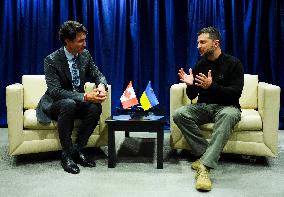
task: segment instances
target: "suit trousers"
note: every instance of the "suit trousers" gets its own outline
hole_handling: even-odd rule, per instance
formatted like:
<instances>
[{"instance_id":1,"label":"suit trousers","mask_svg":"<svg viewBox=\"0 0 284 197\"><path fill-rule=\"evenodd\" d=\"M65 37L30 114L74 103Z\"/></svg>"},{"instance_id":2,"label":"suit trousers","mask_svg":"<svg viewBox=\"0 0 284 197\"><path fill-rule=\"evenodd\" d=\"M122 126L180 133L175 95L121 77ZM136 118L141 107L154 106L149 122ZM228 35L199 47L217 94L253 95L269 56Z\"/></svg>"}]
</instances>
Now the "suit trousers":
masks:
<instances>
[{"instance_id":1,"label":"suit trousers","mask_svg":"<svg viewBox=\"0 0 284 197\"><path fill-rule=\"evenodd\" d=\"M66 152L71 154L73 150L73 145L71 137L74 126L74 119L82 119L81 123L79 127L76 142L80 147L84 147L87 143L89 138L93 132L98 123L100 116L102 112L102 108L101 104L84 102L80 103L76 103L73 99L63 99L54 102L51 107L49 111L49 116L50 114L51 119L58 121L58 129L59 137L62 148L62 150Z\"/></svg>"},{"instance_id":2,"label":"suit trousers","mask_svg":"<svg viewBox=\"0 0 284 197\"><path fill-rule=\"evenodd\" d=\"M236 124L240 121L241 117L241 112L238 108L231 106L223 106L216 104L196 103L180 107L174 112L173 116L173 120L178 127L181 131L191 148L192 153L198 156L201 156L200 161L206 166L212 168L216 168L221 153L224 147L228 141L231 134ZM199 126L206 123L211 123L209 122L214 122L212 137L209 143L200 132Z\"/></svg>"}]
</instances>

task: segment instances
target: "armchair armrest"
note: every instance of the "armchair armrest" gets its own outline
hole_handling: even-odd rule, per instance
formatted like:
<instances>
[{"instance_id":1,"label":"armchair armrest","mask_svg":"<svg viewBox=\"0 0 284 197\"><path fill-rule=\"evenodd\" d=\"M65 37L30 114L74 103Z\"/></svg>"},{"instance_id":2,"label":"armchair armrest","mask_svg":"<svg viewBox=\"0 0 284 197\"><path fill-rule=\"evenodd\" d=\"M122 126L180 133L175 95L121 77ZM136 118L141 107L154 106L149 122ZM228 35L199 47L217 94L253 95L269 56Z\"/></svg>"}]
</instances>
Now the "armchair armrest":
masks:
<instances>
[{"instance_id":1,"label":"armchair armrest","mask_svg":"<svg viewBox=\"0 0 284 197\"><path fill-rule=\"evenodd\" d=\"M258 110L262 118L263 124L263 132L264 142L267 146L272 151L274 155L277 155L278 135L277 136L279 121L280 99L280 87L278 86L262 82L259 82L258 87Z\"/></svg>"},{"instance_id":2,"label":"armchair armrest","mask_svg":"<svg viewBox=\"0 0 284 197\"><path fill-rule=\"evenodd\" d=\"M170 91L170 124L171 134L170 141L171 147L175 147L176 144L181 140L182 136L182 135L176 124L173 121L173 115L176 109L183 106L187 104L191 104L191 100L189 100L186 94L186 84L184 83L178 83L180 84L175 84L171 86Z\"/></svg>"},{"instance_id":3,"label":"armchair armrest","mask_svg":"<svg viewBox=\"0 0 284 197\"><path fill-rule=\"evenodd\" d=\"M175 84L171 86L170 91L170 116L172 119L172 116L175 110L180 107L184 105L185 97L187 98L186 91L186 84L184 83L178 83L180 84Z\"/></svg>"},{"instance_id":4,"label":"armchair armrest","mask_svg":"<svg viewBox=\"0 0 284 197\"><path fill-rule=\"evenodd\" d=\"M22 84L13 84L6 87L6 97L7 117L8 129L9 149L9 153L12 154L22 142L23 138L23 110L24 106L23 93L24 89Z\"/></svg>"},{"instance_id":5,"label":"armchair armrest","mask_svg":"<svg viewBox=\"0 0 284 197\"><path fill-rule=\"evenodd\" d=\"M107 118L111 115L111 85L108 85L108 94L107 98L102 104L102 113L100 119L102 124L104 123ZM87 92L91 92L93 89L95 85L95 83L93 83L87 82L84 87L86 93Z\"/></svg>"},{"instance_id":6,"label":"armchair armrest","mask_svg":"<svg viewBox=\"0 0 284 197\"><path fill-rule=\"evenodd\" d=\"M100 130L99 128L100 136L100 140L98 140L99 145L105 145L107 142L107 124L106 126L105 121L110 115L111 117L111 85L108 85L108 96L106 100L102 103L102 113L100 117ZM85 92L89 92L93 90L95 83L93 83L87 82L84 87L85 88Z\"/></svg>"},{"instance_id":7,"label":"armchair armrest","mask_svg":"<svg viewBox=\"0 0 284 197\"><path fill-rule=\"evenodd\" d=\"M111 117L111 85L108 85L108 96L106 100L102 103L102 113L100 119L101 122L100 123L101 127L100 125L100 131L101 135L103 133L107 134L107 124L106 126L105 121L110 115Z\"/></svg>"},{"instance_id":8,"label":"armchair armrest","mask_svg":"<svg viewBox=\"0 0 284 197\"><path fill-rule=\"evenodd\" d=\"M87 82L86 82L84 86L84 90L86 93L90 92L95 88L96 84L95 83Z\"/></svg>"}]
</instances>

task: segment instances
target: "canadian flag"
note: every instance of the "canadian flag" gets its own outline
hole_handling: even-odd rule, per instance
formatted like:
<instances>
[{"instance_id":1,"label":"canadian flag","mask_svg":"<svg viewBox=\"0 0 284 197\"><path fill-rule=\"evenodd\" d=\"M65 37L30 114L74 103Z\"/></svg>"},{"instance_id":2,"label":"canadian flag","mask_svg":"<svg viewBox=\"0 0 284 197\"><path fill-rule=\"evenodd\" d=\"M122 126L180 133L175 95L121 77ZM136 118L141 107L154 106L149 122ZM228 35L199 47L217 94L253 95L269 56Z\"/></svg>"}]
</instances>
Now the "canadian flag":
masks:
<instances>
[{"instance_id":1,"label":"canadian flag","mask_svg":"<svg viewBox=\"0 0 284 197\"><path fill-rule=\"evenodd\" d=\"M126 89L123 93L120 99L121 102L124 109L126 109L130 107L138 104L138 99L136 97L135 92L132 85L132 81L130 81Z\"/></svg>"}]
</instances>

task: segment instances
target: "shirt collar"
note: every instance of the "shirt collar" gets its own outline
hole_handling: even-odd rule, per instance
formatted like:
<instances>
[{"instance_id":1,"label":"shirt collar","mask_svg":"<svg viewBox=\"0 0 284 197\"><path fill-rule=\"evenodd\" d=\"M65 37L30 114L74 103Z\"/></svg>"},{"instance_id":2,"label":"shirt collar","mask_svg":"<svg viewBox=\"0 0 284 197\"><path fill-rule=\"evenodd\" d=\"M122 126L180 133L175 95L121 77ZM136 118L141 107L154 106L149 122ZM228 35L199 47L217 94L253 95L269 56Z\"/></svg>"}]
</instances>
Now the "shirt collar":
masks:
<instances>
[{"instance_id":1,"label":"shirt collar","mask_svg":"<svg viewBox=\"0 0 284 197\"><path fill-rule=\"evenodd\" d=\"M69 52L68 51L64 45L64 51L68 61L73 61L73 60L75 57L75 55L74 55ZM77 55L76 54L76 56L77 56Z\"/></svg>"},{"instance_id":2,"label":"shirt collar","mask_svg":"<svg viewBox=\"0 0 284 197\"><path fill-rule=\"evenodd\" d=\"M213 61L209 60L205 58L204 58L207 63L213 64L217 65L222 63L224 54L222 52L217 59Z\"/></svg>"}]
</instances>

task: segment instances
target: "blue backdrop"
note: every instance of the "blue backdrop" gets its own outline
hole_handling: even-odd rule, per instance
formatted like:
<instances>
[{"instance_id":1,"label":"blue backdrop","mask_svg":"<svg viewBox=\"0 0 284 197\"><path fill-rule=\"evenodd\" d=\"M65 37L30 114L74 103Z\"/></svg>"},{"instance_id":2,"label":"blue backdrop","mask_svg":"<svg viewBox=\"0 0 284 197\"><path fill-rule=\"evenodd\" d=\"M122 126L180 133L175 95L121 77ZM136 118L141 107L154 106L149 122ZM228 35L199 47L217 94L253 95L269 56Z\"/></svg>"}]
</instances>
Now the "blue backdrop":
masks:
<instances>
[{"instance_id":1,"label":"blue backdrop","mask_svg":"<svg viewBox=\"0 0 284 197\"><path fill-rule=\"evenodd\" d=\"M0 74L1 78L0 87L0 122L2 126L6 124L5 87L9 84L21 82L21 76L25 74L43 74L43 58L61 46L58 37L58 32L60 24L67 20L76 20L84 24L88 30L88 43L87 47L101 71L105 74L108 81L112 86L112 93L113 109L120 105L119 97L131 79L138 98L144 90L149 80L161 104L169 111L169 90L171 85L178 82L177 72L180 67L187 69L193 66L198 59L197 44L197 30L207 26L215 26L220 29L222 36L222 50L239 58L244 66L245 73L258 74L260 80L278 85L284 90L284 58L284 3L280 0L237 0L233 1L217 0L117 0L59 0L5 0L0 2ZM280 116L282 122L284 118L284 104L282 101ZM284 95L282 90L281 97L283 102Z\"/></svg>"}]
</instances>

